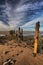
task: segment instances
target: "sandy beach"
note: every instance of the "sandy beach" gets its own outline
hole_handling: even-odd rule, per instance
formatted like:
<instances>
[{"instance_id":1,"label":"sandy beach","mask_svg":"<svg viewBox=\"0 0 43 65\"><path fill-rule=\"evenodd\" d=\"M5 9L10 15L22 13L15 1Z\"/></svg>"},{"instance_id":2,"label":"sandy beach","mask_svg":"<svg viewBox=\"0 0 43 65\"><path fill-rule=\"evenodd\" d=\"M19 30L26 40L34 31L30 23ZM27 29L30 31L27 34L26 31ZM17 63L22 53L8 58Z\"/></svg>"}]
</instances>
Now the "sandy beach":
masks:
<instances>
[{"instance_id":1,"label":"sandy beach","mask_svg":"<svg viewBox=\"0 0 43 65\"><path fill-rule=\"evenodd\" d=\"M40 57L43 57L43 54L39 55L41 54L38 55L38 53L36 58L34 58L32 54L33 53L33 49L30 48L32 47L27 46L25 42L25 45L22 41L22 43L17 43L16 41L12 40L10 41L9 41L3 45L0 45L0 65L43 65L43 58ZM11 64L6 64L7 61L8 63L10 59ZM40 61L41 59L41 63Z\"/></svg>"}]
</instances>

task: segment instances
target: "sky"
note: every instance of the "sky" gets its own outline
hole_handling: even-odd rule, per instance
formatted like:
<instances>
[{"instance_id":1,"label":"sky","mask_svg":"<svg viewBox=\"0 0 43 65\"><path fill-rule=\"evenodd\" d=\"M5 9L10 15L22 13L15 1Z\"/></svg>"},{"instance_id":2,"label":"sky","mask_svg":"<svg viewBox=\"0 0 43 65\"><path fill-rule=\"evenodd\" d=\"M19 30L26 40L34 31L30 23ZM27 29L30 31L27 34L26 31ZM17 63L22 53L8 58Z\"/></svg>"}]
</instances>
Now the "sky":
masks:
<instances>
[{"instance_id":1,"label":"sky","mask_svg":"<svg viewBox=\"0 0 43 65\"><path fill-rule=\"evenodd\" d=\"M34 30L35 28L36 21L37 23L39 20L40 24L40 30L43 30L43 0L0 0L0 31L3 30L8 30L15 29L19 27L23 28L25 30Z\"/></svg>"}]
</instances>

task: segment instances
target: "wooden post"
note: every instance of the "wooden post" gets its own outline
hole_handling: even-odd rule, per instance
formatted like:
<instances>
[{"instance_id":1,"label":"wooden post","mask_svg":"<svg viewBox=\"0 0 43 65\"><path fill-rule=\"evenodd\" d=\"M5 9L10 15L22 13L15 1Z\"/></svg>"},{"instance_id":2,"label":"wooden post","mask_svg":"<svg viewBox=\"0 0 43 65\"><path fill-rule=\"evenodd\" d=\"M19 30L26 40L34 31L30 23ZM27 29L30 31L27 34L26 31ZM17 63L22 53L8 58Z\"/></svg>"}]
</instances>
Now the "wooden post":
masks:
<instances>
[{"instance_id":1,"label":"wooden post","mask_svg":"<svg viewBox=\"0 0 43 65\"><path fill-rule=\"evenodd\" d=\"M20 36L20 28L19 26L18 33L18 41L20 42L21 41Z\"/></svg>"},{"instance_id":2,"label":"wooden post","mask_svg":"<svg viewBox=\"0 0 43 65\"><path fill-rule=\"evenodd\" d=\"M23 29L21 29L21 39L23 42Z\"/></svg>"},{"instance_id":3,"label":"wooden post","mask_svg":"<svg viewBox=\"0 0 43 65\"><path fill-rule=\"evenodd\" d=\"M16 29L16 40L18 40L18 31Z\"/></svg>"},{"instance_id":4,"label":"wooden post","mask_svg":"<svg viewBox=\"0 0 43 65\"><path fill-rule=\"evenodd\" d=\"M35 32L35 37L34 48L34 56L36 56L37 52L38 43L39 37L39 32L40 22L38 22L36 23Z\"/></svg>"}]
</instances>

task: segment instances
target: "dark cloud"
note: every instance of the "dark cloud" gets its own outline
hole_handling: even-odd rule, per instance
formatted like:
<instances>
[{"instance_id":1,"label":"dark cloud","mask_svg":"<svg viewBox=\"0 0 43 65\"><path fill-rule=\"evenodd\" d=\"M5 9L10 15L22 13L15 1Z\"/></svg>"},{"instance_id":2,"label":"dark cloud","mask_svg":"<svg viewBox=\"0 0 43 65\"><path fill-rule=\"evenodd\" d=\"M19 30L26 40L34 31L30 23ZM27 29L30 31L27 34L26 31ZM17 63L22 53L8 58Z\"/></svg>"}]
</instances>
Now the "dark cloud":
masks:
<instances>
[{"instance_id":1,"label":"dark cloud","mask_svg":"<svg viewBox=\"0 0 43 65\"><path fill-rule=\"evenodd\" d=\"M11 7L14 8L19 4L20 0L7 0L8 4L10 4Z\"/></svg>"},{"instance_id":2,"label":"dark cloud","mask_svg":"<svg viewBox=\"0 0 43 65\"><path fill-rule=\"evenodd\" d=\"M20 0L8 0L6 1L10 4L14 4L14 5L20 2Z\"/></svg>"},{"instance_id":3,"label":"dark cloud","mask_svg":"<svg viewBox=\"0 0 43 65\"><path fill-rule=\"evenodd\" d=\"M0 0L0 4L3 5L1 4L5 4L5 0Z\"/></svg>"},{"instance_id":4,"label":"dark cloud","mask_svg":"<svg viewBox=\"0 0 43 65\"><path fill-rule=\"evenodd\" d=\"M0 8L0 21L4 22L4 24L8 25L8 17L5 11L5 7L3 7L4 5L1 7Z\"/></svg>"}]
</instances>

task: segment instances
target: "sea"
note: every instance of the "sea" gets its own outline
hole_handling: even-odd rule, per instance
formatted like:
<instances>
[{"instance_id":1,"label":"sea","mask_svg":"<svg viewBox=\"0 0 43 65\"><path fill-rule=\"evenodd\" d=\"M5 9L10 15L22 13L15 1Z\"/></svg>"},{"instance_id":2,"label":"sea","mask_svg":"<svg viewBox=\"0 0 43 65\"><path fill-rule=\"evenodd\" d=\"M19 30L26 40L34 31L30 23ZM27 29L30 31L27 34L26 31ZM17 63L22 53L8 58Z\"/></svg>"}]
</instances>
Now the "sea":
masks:
<instances>
[{"instance_id":1,"label":"sea","mask_svg":"<svg viewBox=\"0 0 43 65\"><path fill-rule=\"evenodd\" d=\"M32 36L30 35L34 36L35 34L35 32L33 31L23 31L23 36ZM39 32L39 35L42 36L43 36L43 32Z\"/></svg>"}]
</instances>

